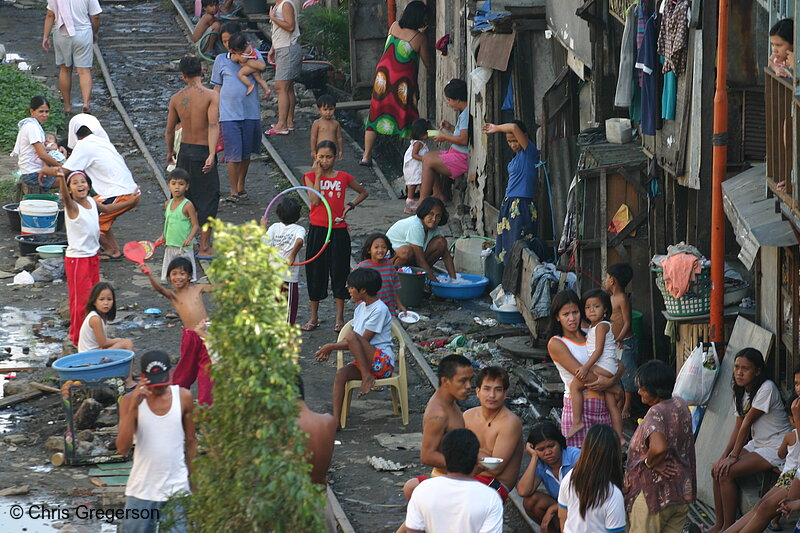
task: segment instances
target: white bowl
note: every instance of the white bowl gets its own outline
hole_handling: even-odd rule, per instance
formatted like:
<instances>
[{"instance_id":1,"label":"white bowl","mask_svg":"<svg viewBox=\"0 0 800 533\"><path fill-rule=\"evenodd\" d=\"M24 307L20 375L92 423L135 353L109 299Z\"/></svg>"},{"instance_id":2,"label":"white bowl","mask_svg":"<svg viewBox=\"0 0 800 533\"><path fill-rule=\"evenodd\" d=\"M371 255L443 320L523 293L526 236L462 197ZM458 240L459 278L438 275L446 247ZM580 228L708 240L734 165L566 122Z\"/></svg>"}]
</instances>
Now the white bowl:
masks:
<instances>
[{"instance_id":1,"label":"white bowl","mask_svg":"<svg viewBox=\"0 0 800 533\"><path fill-rule=\"evenodd\" d=\"M486 457L480 461L481 466L488 470L493 470L499 467L503 462L503 458Z\"/></svg>"},{"instance_id":2,"label":"white bowl","mask_svg":"<svg viewBox=\"0 0 800 533\"><path fill-rule=\"evenodd\" d=\"M408 310L409 311L399 313L398 318L404 323L408 324L412 324L417 323L420 319L419 315L416 312Z\"/></svg>"}]
</instances>

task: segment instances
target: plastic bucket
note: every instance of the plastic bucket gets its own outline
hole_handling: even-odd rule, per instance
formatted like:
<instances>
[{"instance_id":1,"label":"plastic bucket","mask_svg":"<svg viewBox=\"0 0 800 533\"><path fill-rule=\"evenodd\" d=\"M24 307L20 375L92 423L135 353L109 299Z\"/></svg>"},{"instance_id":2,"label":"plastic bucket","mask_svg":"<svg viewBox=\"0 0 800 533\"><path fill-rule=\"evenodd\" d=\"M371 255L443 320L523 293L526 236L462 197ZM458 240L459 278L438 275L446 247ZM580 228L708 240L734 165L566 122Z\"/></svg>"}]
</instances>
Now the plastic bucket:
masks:
<instances>
[{"instance_id":1,"label":"plastic bucket","mask_svg":"<svg viewBox=\"0 0 800 533\"><path fill-rule=\"evenodd\" d=\"M58 214L58 205L55 201L39 200L23 200L20 204L19 209L21 221L21 230L22 234L39 234L54 233L56 230Z\"/></svg>"},{"instance_id":2,"label":"plastic bucket","mask_svg":"<svg viewBox=\"0 0 800 533\"><path fill-rule=\"evenodd\" d=\"M482 276L484 273L484 262L481 253L484 247L484 240L477 238L460 238L455 241L453 261L454 259L455 269L458 272L478 275Z\"/></svg>"},{"instance_id":3,"label":"plastic bucket","mask_svg":"<svg viewBox=\"0 0 800 533\"><path fill-rule=\"evenodd\" d=\"M496 287L502 283L504 272L504 263L498 262L494 253L491 254L491 255L485 258L484 269L484 274L490 281L490 287L492 288Z\"/></svg>"},{"instance_id":4,"label":"plastic bucket","mask_svg":"<svg viewBox=\"0 0 800 533\"><path fill-rule=\"evenodd\" d=\"M400 288L398 291L398 295L404 306L411 307L419 305L422 301L424 294L426 275L426 271L417 267L410 267L414 273L405 273L398 270L397 272L400 283Z\"/></svg>"},{"instance_id":5,"label":"plastic bucket","mask_svg":"<svg viewBox=\"0 0 800 533\"><path fill-rule=\"evenodd\" d=\"M41 193L43 194L27 194L23 196L22 200L45 200L49 201L58 202L60 198L58 194Z\"/></svg>"}]
</instances>

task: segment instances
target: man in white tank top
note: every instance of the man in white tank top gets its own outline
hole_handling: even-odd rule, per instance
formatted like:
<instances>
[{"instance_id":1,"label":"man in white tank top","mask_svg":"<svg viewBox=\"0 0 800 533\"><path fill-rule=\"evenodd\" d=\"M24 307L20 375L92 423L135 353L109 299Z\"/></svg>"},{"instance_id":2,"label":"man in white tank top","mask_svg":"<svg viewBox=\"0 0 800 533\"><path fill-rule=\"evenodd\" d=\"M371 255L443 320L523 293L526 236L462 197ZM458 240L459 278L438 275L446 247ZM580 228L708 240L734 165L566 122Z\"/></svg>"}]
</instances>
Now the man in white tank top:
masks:
<instances>
[{"instance_id":1,"label":"man in white tank top","mask_svg":"<svg viewBox=\"0 0 800 533\"><path fill-rule=\"evenodd\" d=\"M149 351L141 357L141 378L135 389L121 399L119 409L119 429L116 444L118 452L123 455L128 453L135 439L133 465L125 492L126 497L125 514L122 525L124 533L156 533L159 521L166 516L161 511L171 496L190 492L189 474L197 449L195 429L193 418L193 399L190 391L175 385L170 385L170 363L168 355L161 351ZM176 525L169 531L185 531L184 517L178 517Z\"/></svg>"}]
</instances>

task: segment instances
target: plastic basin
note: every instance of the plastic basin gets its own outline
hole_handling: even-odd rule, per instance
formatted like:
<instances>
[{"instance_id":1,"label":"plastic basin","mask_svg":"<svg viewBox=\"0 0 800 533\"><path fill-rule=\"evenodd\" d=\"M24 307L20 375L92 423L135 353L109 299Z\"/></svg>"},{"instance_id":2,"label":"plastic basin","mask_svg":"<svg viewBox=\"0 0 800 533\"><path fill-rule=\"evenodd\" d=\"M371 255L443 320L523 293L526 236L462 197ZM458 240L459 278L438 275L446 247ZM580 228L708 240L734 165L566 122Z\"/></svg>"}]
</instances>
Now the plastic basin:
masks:
<instances>
[{"instance_id":1,"label":"plastic basin","mask_svg":"<svg viewBox=\"0 0 800 533\"><path fill-rule=\"evenodd\" d=\"M63 257L66 245L44 245L36 247L36 251L40 258L54 258Z\"/></svg>"},{"instance_id":2,"label":"plastic basin","mask_svg":"<svg viewBox=\"0 0 800 533\"><path fill-rule=\"evenodd\" d=\"M489 279L483 276L473 274L461 273L461 277L471 282L470 284L456 285L438 282L431 282L432 293L438 297L459 300L465 300L478 298L482 296L486 289L489 283Z\"/></svg>"},{"instance_id":3,"label":"plastic basin","mask_svg":"<svg viewBox=\"0 0 800 533\"><path fill-rule=\"evenodd\" d=\"M68 245L66 233L57 233L41 234L33 234L19 235L15 236L15 240L17 241L21 255L30 255L34 254L39 246L46 245Z\"/></svg>"},{"instance_id":4,"label":"plastic basin","mask_svg":"<svg viewBox=\"0 0 800 533\"><path fill-rule=\"evenodd\" d=\"M523 323L525 322L524 318L520 312L516 310L512 311L505 311L497 309L494 305L490 305L490 309L494 311L497 319L499 323L514 324Z\"/></svg>"},{"instance_id":5,"label":"plastic basin","mask_svg":"<svg viewBox=\"0 0 800 533\"><path fill-rule=\"evenodd\" d=\"M60 377L63 381L70 380L97 381L104 378L119 377L127 377L130 369L130 364L134 356L134 351L119 349L109 349L105 350L93 350L69 355L55 361L52 367L58 371ZM104 358L114 359L112 362L97 364Z\"/></svg>"},{"instance_id":6,"label":"plastic basin","mask_svg":"<svg viewBox=\"0 0 800 533\"><path fill-rule=\"evenodd\" d=\"M9 226L12 231L19 232L21 231L21 222L19 214L19 203L11 203L3 205L3 209L8 217Z\"/></svg>"}]
</instances>

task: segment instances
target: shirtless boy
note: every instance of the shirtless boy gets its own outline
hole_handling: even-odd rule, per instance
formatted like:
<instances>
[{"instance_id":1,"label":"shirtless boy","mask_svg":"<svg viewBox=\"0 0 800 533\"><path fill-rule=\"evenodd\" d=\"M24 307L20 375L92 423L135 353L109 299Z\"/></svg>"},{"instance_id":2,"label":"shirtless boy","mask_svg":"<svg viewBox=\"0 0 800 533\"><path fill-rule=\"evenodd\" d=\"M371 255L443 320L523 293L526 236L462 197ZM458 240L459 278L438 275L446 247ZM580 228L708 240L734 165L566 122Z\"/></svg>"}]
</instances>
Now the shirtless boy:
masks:
<instances>
[{"instance_id":1,"label":"shirtless boy","mask_svg":"<svg viewBox=\"0 0 800 533\"><path fill-rule=\"evenodd\" d=\"M336 143L338 150L338 159L341 160L343 156L343 145L341 125L334 117L336 105L336 101L334 97L328 94L322 94L317 101L320 118L314 121L311 128L310 141L311 155L312 161L316 161L316 148L319 142L326 140Z\"/></svg>"},{"instance_id":2,"label":"shirtless boy","mask_svg":"<svg viewBox=\"0 0 800 533\"><path fill-rule=\"evenodd\" d=\"M147 275L153 288L169 300L183 322L180 359L174 371L173 382L182 387L189 389L194 382L198 381L198 404L211 406L212 400L211 390L212 386L208 371L210 360L205 344L194 328L208 318L202 295L213 290L211 285L191 283L193 273L192 264L184 257L177 257L169 264L167 275L172 286L171 290L163 287L151 273L149 268L143 264L140 268L143 273Z\"/></svg>"},{"instance_id":3,"label":"shirtless boy","mask_svg":"<svg viewBox=\"0 0 800 533\"><path fill-rule=\"evenodd\" d=\"M177 158L176 166L188 172L190 177L189 186L186 196L196 207L199 226L203 228L209 217L216 217L220 194L219 178L216 163L216 148L220 133L219 118L219 94L215 91L202 86L202 68L200 59L195 56L187 55L181 59L179 67L186 86L170 98L165 137L167 150L167 165L175 162L174 142L176 125L180 123L182 129L180 149ZM213 257L214 252L211 246L211 229L201 229L199 258Z\"/></svg>"},{"instance_id":4,"label":"shirtless boy","mask_svg":"<svg viewBox=\"0 0 800 533\"><path fill-rule=\"evenodd\" d=\"M420 460L426 465L433 467L430 478L447 474L445 458L441 450L441 444L445 434L453 429L464 428L464 420L461 410L455 401L465 401L471 393L474 371L469 360L461 355L454 354L443 358L438 367L439 388L434 393L427 404L424 414ZM418 476L406 482L403 488L404 495L408 501L417 485L430 476ZM404 523L397 531L397 533L407 532Z\"/></svg>"},{"instance_id":5,"label":"shirtless boy","mask_svg":"<svg viewBox=\"0 0 800 533\"><path fill-rule=\"evenodd\" d=\"M192 41L196 43L203 37L208 34L208 39L204 42L202 51L214 55L216 51L215 46L219 40L220 22L219 16L221 12L219 4L219 0L202 0L203 13L195 26L192 37Z\"/></svg>"},{"instance_id":6,"label":"shirtless boy","mask_svg":"<svg viewBox=\"0 0 800 533\"><path fill-rule=\"evenodd\" d=\"M619 357L625 369L620 382L625 394L625 399L622 411L622 418L630 418L630 411L638 388L635 383L635 375L638 368L638 341L632 330L632 314L630 302L625 291L633 276L632 267L627 263L615 263L608 268L605 283L605 287L610 296L612 305L611 324L611 331L621 353Z\"/></svg>"},{"instance_id":7,"label":"shirtless boy","mask_svg":"<svg viewBox=\"0 0 800 533\"><path fill-rule=\"evenodd\" d=\"M479 370L476 379L476 393L481 405L466 411L463 415L465 427L473 432L478 437L480 444L479 460L488 457L502 458L503 462L495 470L482 470L474 477L498 492L504 503L517 481L523 452L522 427L521 420L505 406L506 393L509 387L509 377L507 372L499 366L490 366Z\"/></svg>"}]
</instances>

